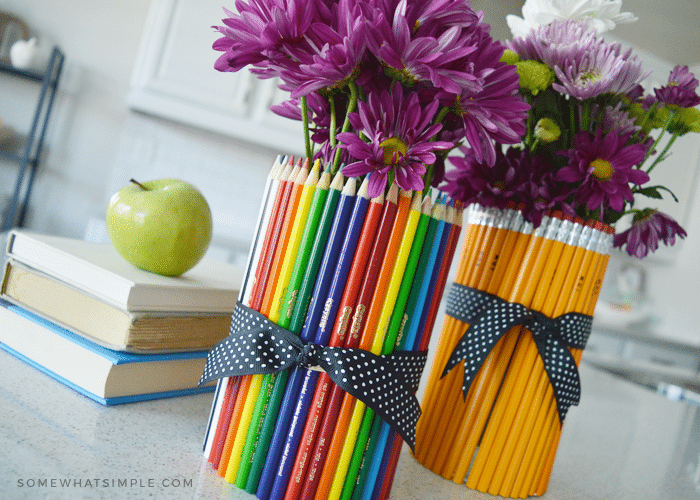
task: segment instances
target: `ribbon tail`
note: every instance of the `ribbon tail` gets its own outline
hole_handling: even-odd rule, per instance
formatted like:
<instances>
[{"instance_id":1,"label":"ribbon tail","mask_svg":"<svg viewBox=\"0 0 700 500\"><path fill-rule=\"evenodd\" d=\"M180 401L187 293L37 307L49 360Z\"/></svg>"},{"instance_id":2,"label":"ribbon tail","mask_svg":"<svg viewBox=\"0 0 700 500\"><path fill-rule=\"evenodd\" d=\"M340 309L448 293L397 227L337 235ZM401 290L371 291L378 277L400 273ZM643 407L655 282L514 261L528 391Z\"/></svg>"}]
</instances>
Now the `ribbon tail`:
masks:
<instances>
[{"instance_id":1,"label":"ribbon tail","mask_svg":"<svg viewBox=\"0 0 700 500\"><path fill-rule=\"evenodd\" d=\"M377 356L370 352L329 347L325 349L320 364L328 374L332 381L345 391L362 402L373 411L406 441L410 448L415 452L415 429L422 410L415 395L423 368L427 358L427 351L416 352L402 351L387 355Z\"/></svg>"},{"instance_id":2,"label":"ribbon tail","mask_svg":"<svg viewBox=\"0 0 700 500\"><path fill-rule=\"evenodd\" d=\"M567 347L552 335L542 335L534 334L534 339L543 362L544 367L551 384L557 405L559 419L562 425L570 406L579 404L581 390L579 373L575 360Z\"/></svg>"}]
</instances>

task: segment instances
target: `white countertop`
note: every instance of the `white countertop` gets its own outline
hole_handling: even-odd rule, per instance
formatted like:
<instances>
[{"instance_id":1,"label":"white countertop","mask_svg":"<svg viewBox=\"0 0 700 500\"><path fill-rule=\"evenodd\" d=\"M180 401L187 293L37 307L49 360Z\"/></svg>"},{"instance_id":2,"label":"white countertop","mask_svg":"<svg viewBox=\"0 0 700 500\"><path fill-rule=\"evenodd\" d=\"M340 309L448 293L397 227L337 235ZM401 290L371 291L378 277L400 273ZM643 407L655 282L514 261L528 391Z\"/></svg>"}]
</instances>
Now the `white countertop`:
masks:
<instances>
[{"instance_id":1,"label":"white countertop","mask_svg":"<svg viewBox=\"0 0 700 500\"><path fill-rule=\"evenodd\" d=\"M209 394L111 407L104 407L58 383L0 350L0 499L118 499L125 498L254 500L254 496L225 483L203 458L201 448L213 394ZM543 498L554 500L637 500L700 499L700 408L668 400L648 390L592 368L584 364L581 369L583 393L580 405L572 408L567 417L549 489ZM405 445L394 482L391 498L400 500L491 499L498 497L477 492L443 479L416 463ZM39 481L46 481L46 486L38 486Z\"/></svg>"}]
</instances>

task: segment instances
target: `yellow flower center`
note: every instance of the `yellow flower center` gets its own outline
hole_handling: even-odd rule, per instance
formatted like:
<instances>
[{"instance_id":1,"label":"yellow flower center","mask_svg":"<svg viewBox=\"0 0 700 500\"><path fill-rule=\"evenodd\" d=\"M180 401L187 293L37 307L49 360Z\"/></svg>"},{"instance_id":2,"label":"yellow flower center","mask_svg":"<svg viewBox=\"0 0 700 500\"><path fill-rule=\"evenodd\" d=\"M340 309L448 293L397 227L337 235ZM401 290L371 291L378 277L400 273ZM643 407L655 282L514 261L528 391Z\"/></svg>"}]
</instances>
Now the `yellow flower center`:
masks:
<instances>
[{"instance_id":1,"label":"yellow flower center","mask_svg":"<svg viewBox=\"0 0 700 500\"><path fill-rule=\"evenodd\" d=\"M390 165L394 164L394 155L396 154L397 161L406 155L408 149L406 144L397 137L391 137L381 142L380 146L383 150L384 165Z\"/></svg>"},{"instance_id":2,"label":"yellow flower center","mask_svg":"<svg viewBox=\"0 0 700 500\"><path fill-rule=\"evenodd\" d=\"M612 176L614 171L612 166L609 161L600 159L596 159L589 164L593 167L593 175L598 179L602 181L608 181Z\"/></svg>"}]
</instances>

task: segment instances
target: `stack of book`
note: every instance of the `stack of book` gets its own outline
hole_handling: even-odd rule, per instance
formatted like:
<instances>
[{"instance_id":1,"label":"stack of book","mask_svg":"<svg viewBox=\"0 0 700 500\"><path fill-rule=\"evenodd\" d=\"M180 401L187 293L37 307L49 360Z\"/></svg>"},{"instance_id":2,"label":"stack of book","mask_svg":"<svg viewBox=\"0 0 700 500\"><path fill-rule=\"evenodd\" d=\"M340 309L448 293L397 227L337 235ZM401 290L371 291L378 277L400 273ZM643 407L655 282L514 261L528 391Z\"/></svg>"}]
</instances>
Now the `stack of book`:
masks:
<instances>
[{"instance_id":1,"label":"stack of book","mask_svg":"<svg viewBox=\"0 0 700 500\"><path fill-rule=\"evenodd\" d=\"M137 269L122 258L111 245L14 230L9 234L0 293L0 348L19 358L61 382L102 404L109 405L212 391L213 385L198 387L208 351L228 334L244 271L230 264L207 258L179 277L166 277Z\"/></svg>"}]
</instances>

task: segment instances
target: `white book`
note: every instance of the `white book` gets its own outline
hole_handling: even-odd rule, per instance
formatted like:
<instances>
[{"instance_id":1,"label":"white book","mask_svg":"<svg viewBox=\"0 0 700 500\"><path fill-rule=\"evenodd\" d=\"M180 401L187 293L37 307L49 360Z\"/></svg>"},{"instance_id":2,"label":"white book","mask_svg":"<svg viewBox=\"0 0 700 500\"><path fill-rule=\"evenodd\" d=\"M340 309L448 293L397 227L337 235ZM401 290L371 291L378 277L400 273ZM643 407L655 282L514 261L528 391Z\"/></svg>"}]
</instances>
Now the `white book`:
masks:
<instances>
[{"instance_id":1,"label":"white book","mask_svg":"<svg viewBox=\"0 0 700 500\"><path fill-rule=\"evenodd\" d=\"M232 312L235 306L243 276L243 270L233 265L206 257L190 270L177 277L163 276L139 269L122 258L111 244L102 244L62 237L39 234L21 230L12 230L8 236L7 257L34 268L121 309L132 312L206 312L211 313Z\"/></svg>"}]
</instances>

